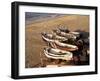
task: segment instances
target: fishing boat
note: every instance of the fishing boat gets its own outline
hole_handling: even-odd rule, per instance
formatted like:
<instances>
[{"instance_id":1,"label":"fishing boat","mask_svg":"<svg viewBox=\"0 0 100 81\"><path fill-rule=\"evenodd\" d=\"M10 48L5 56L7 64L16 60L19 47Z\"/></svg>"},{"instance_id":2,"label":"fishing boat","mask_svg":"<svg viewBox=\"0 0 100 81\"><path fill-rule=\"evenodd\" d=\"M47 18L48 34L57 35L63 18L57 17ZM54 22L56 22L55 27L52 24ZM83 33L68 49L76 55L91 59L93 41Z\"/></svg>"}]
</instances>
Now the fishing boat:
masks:
<instances>
[{"instance_id":1,"label":"fishing boat","mask_svg":"<svg viewBox=\"0 0 100 81\"><path fill-rule=\"evenodd\" d=\"M80 33L75 31L69 31L68 28L58 28L61 32L70 33L75 35L78 36L80 35Z\"/></svg>"},{"instance_id":2,"label":"fishing boat","mask_svg":"<svg viewBox=\"0 0 100 81\"><path fill-rule=\"evenodd\" d=\"M69 28L59 27L58 29L63 32L67 33L71 32L67 29Z\"/></svg>"},{"instance_id":3,"label":"fishing boat","mask_svg":"<svg viewBox=\"0 0 100 81\"><path fill-rule=\"evenodd\" d=\"M69 33L63 32L59 30L53 30L53 32L57 35L62 37L66 37L68 39L76 39L77 38L76 35L75 35L71 33Z\"/></svg>"},{"instance_id":4,"label":"fishing boat","mask_svg":"<svg viewBox=\"0 0 100 81\"><path fill-rule=\"evenodd\" d=\"M68 33L75 35L78 39L80 37L80 33L78 32L70 32Z\"/></svg>"},{"instance_id":5,"label":"fishing boat","mask_svg":"<svg viewBox=\"0 0 100 81\"><path fill-rule=\"evenodd\" d=\"M69 40L66 38L61 36L55 35L55 40L60 40L65 41Z\"/></svg>"},{"instance_id":6,"label":"fishing boat","mask_svg":"<svg viewBox=\"0 0 100 81\"><path fill-rule=\"evenodd\" d=\"M63 50L68 51L73 51L78 50L78 47L75 45L64 43L61 41L56 40L54 43L50 43L51 47Z\"/></svg>"},{"instance_id":7,"label":"fishing boat","mask_svg":"<svg viewBox=\"0 0 100 81\"><path fill-rule=\"evenodd\" d=\"M42 39L47 42L54 42L54 38L55 38L53 34L49 34L49 33L44 32L40 34L42 34Z\"/></svg>"},{"instance_id":8,"label":"fishing boat","mask_svg":"<svg viewBox=\"0 0 100 81\"><path fill-rule=\"evenodd\" d=\"M41 33L42 35L43 40L47 42L54 42L56 40L61 40L65 41L66 40L67 42L68 39L64 37L59 36L47 33Z\"/></svg>"},{"instance_id":9,"label":"fishing boat","mask_svg":"<svg viewBox=\"0 0 100 81\"><path fill-rule=\"evenodd\" d=\"M48 47L44 49L44 54L45 54L47 58L58 59L67 60L71 60L73 56L73 54L71 52L60 50L61 49L49 48Z\"/></svg>"},{"instance_id":10,"label":"fishing boat","mask_svg":"<svg viewBox=\"0 0 100 81\"><path fill-rule=\"evenodd\" d=\"M68 28L65 28L61 27L63 28L58 28L61 32L70 33L76 35L76 36L80 34L79 32L75 31L69 31Z\"/></svg>"}]
</instances>

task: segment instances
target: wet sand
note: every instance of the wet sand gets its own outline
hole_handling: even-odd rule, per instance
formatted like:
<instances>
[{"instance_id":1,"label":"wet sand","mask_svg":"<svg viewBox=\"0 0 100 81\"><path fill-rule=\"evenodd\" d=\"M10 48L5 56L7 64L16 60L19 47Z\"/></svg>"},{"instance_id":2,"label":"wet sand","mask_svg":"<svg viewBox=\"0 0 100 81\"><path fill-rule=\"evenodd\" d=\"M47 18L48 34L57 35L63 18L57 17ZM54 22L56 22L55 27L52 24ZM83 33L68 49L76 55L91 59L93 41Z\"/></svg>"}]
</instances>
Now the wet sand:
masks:
<instances>
[{"instance_id":1,"label":"wet sand","mask_svg":"<svg viewBox=\"0 0 100 81\"><path fill-rule=\"evenodd\" d=\"M43 52L43 49L46 45L44 41L42 40L41 36L41 32L47 32L51 33L53 29L58 28L56 27L62 26L66 27L70 30L73 31L77 30L81 30L84 31L89 32L89 16L75 15L65 15L67 16L58 17L51 19L46 20L44 19L45 20L41 19L43 20L38 22L30 21L33 23L29 24L26 24L25 31L25 67L28 68L32 68L36 66L40 66L41 65L41 61L42 59L40 58L44 58L45 59L46 58Z\"/></svg>"}]
</instances>

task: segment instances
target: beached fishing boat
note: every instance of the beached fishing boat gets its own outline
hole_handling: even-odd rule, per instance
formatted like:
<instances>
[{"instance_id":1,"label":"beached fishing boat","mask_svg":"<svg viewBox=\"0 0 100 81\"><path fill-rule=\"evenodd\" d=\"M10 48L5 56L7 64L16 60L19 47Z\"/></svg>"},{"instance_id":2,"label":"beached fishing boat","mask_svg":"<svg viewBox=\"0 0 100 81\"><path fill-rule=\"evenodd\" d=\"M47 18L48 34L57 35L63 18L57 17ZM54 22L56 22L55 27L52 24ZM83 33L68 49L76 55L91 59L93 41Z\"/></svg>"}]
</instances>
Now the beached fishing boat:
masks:
<instances>
[{"instance_id":1,"label":"beached fishing boat","mask_svg":"<svg viewBox=\"0 0 100 81\"><path fill-rule=\"evenodd\" d=\"M49 42L54 42L56 40L65 40L63 41L67 40L68 40L68 39L64 37L58 36L52 34L46 33L42 33L42 37L44 41Z\"/></svg>"},{"instance_id":2,"label":"beached fishing boat","mask_svg":"<svg viewBox=\"0 0 100 81\"><path fill-rule=\"evenodd\" d=\"M80 33L75 31L69 31L68 28L58 28L61 32L70 33L75 35L78 36L80 35Z\"/></svg>"},{"instance_id":3,"label":"beached fishing boat","mask_svg":"<svg viewBox=\"0 0 100 81\"><path fill-rule=\"evenodd\" d=\"M77 37L77 36L71 33L61 32L63 31L57 30L53 30L53 32L57 35L62 37L66 37L68 39L76 39Z\"/></svg>"},{"instance_id":4,"label":"beached fishing boat","mask_svg":"<svg viewBox=\"0 0 100 81\"><path fill-rule=\"evenodd\" d=\"M80 37L80 33L78 32L70 32L68 33L75 35L78 39Z\"/></svg>"},{"instance_id":5,"label":"beached fishing boat","mask_svg":"<svg viewBox=\"0 0 100 81\"><path fill-rule=\"evenodd\" d=\"M70 33L71 33L77 36L78 35L81 33L74 31L69 31L69 29L67 28L58 28L61 32Z\"/></svg>"},{"instance_id":6,"label":"beached fishing boat","mask_svg":"<svg viewBox=\"0 0 100 81\"><path fill-rule=\"evenodd\" d=\"M45 54L47 58L58 59L67 60L71 60L73 56L73 54L71 52L65 51L59 49L51 48L45 48L44 50L44 54Z\"/></svg>"},{"instance_id":7,"label":"beached fishing boat","mask_svg":"<svg viewBox=\"0 0 100 81\"><path fill-rule=\"evenodd\" d=\"M69 40L66 38L61 36L55 35L55 40L60 40L65 41Z\"/></svg>"},{"instance_id":8,"label":"beached fishing boat","mask_svg":"<svg viewBox=\"0 0 100 81\"><path fill-rule=\"evenodd\" d=\"M63 32L67 33L71 32L67 29L69 28L59 27L58 29Z\"/></svg>"},{"instance_id":9,"label":"beached fishing boat","mask_svg":"<svg viewBox=\"0 0 100 81\"><path fill-rule=\"evenodd\" d=\"M50 43L51 47L63 50L69 51L73 51L78 50L78 47L75 45L64 43L61 41L56 40L54 43Z\"/></svg>"},{"instance_id":10,"label":"beached fishing boat","mask_svg":"<svg viewBox=\"0 0 100 81\"><path fill-rule=\"evenodd\" d=\"M47 42L54 42L54 35L52 34L47 33L43 32L42 34L41 32L42 38L43 40Z\"/></svg>"}]
</instances>

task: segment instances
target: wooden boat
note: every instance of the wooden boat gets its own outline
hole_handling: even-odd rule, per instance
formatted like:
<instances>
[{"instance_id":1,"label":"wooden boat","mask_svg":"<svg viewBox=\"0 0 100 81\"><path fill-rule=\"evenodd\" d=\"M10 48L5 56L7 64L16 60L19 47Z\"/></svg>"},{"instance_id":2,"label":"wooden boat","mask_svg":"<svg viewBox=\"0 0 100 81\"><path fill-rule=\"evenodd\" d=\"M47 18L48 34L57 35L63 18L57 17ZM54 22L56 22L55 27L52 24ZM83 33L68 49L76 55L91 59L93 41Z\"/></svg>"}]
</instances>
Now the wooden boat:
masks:
<instances>
[{"instance_id":1,"label":"wooden boat","mask_svg":"<svg viewBox=\"0 0 100 81\"><path fill-rule=\"evenodd\" d=\"M67 33L71 32L68 30L68 28L61 27L59 28L58 29L63 32Z\"/></svg>"},{"instance_id":2,"label":"wooden boat","mask_svg":"<svg viewBox=\"0 0 100 81\"><path fill-rule=\"evenodd\" d=\"M54 42L54 35L53 34L49 34L44 32L45 33L41 33L42 35L42 39L47 42Z\"/></svg>"},{"instance_id":3,"label":"wooden boat","mask_svg":"<svg viewBox=\"0 0 100 81\"><path fill-rule=\"evenodd\" d=\"M80 33L78 32L68 32L74 35L78 38L80 37Z\"/></svg>"},{"instance_id":4,"label":"wooden boat","mask_svg":"<svg viewBox=\"0 0 100 81\"><path fill-rule=\"evenodd\" d=\"M59 30L53 30L53 32L57 35L62 37L66 37L68 39L76 39L77 38L74 34L70 33L63 32Z\"/></svg>"},{"instance_id":5,"label":"wooden boat","mask_svg":"<svg viewBox=\"0 0 100 81\"><path fill-rule=\"evenodd\" d=\"M71 52L65 51L59 49L51 48L45 48L44 50L44 54L45 54L47 58L58 59L67 60L71 60L73 56L73 54Z\"/></svg>"},{"instance_id":6,"label":"wooden boat","mask_svg":"<svg viewBox=\"0 0 100 81\"><path fill-rule=\"evenodd\" d=\"M69 31L68 28L58 28L61 32L70 33L75 35L78 36L80 35L80 33L75 31Z\"/></svg>"},{"instance_id":7,"label":"wooden boat","mask_svg":"<svg viewBox=\"0 0 100 81\"><path fill-rule=\"evenodd\" d=\"M66 28L59 28L60 31L63 32L72 34L78 37L80 36L80 33L75 31L70 31Z\"/></svg>"},{"instance_id":8,"label":"wooden boat","mask_svg":"<svg viewBox=\"0 0 100 81\"><path fill-rule=\"evenodd\" d=\"M66 38L61 36L55 35L55 40L60 40L65 41L69 40Z\"/></svg>"},{"instance_id":9,"label":"wooden boat","mask_svg":"<svg viewBox=\"0 0 100 81\"><path fill-rule=\"evenodd\" d=\"M63 50L69 51L73 51L78 50L78 47L74 45L64 43L60 41L56 40L54 43L50 43L51 47Z\"/></svg>"},{"instance_id":10,"label":"wooden boat","mask_svg":"<svg viewBox=\"0 0 100 81\"><path fill-rule=\"evenodd\" d=\"M42 33L42 37L44 41L49 42L54 42L56 40L65 40L63 41L67 40L68 40L68 39L64 37L58 36L52 34L46 33Z\"/></svg>"}]
</instances>

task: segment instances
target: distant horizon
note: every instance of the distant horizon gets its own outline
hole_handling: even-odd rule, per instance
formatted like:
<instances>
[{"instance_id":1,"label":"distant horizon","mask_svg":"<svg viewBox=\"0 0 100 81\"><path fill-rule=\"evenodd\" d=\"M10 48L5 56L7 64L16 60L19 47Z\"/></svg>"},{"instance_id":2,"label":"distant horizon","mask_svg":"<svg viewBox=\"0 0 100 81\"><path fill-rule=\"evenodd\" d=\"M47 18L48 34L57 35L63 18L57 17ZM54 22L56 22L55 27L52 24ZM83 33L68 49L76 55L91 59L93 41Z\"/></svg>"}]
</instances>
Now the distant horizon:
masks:
<instances>
[{"instance_id":1,"label":"distant horizon","mask_svg":"<svg viewBox=\"0 0 100 81\"><path fill-rule=\"evenodd\" d=\"M67 15L66 14L62 14L50 13L38 13L30 12L26 12L25 14L25 18L26 24L31 24L31 22L36 21L34 22L39 22L43 20L46 20L55 18L63 16Z\"/></svg>"},{"instance_id":2,"label":"distant horizon","mask_svg":"<svg viewBox=\"0 0 100 81\"><path fill-rule=\"evenodd\" d=\"M65 14L52 13L42 13L30 12L25 12L25 16L26 20L30 18L34 18L38 17L36 18L41 17L49 17L54 16L52 17L56 16L67 15ZM70 14L69 13L69 15L70 15Z\"/></svg>"},{"instance_id":3,"label":"distant horizon","mask_svg":"<svg viewBox=\"0 0 100 81\"><path fill-rule=\"evenodd\" d=\"M39 22L45 20L47 20L59 17L65 16L68 15L66 16L70 15L68 16L73 15L79 15L77 14L65 14L51 13L44 13L30 12L25 12L25 20L26 24L25 22L26 26L28 24L30 24L34 22Z\"/></svg>"}]
</instances>

